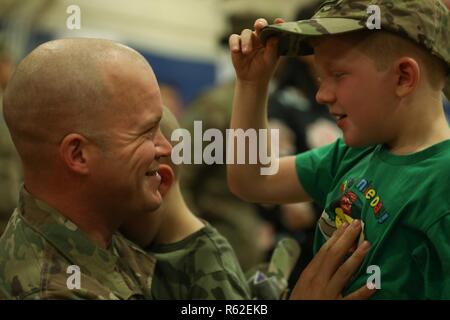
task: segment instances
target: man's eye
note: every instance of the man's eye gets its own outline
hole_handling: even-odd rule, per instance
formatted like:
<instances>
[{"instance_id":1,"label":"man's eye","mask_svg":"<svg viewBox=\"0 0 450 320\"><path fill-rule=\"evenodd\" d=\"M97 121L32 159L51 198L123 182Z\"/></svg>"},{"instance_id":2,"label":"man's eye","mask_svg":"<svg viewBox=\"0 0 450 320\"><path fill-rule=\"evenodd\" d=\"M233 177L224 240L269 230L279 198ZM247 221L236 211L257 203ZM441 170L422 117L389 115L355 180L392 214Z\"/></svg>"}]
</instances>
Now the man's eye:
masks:
<instances>
[{"instance_id":1,"label":"man's eye","mask_svg":"<svg viewBox=\"0 0 450 320\"><path fill-rule=\"evenodd\" d=\"M154 136L155 128L155 127L152 128L146 131L143 135L148 138L152 138Z\"/></svg>"}]
</instances>

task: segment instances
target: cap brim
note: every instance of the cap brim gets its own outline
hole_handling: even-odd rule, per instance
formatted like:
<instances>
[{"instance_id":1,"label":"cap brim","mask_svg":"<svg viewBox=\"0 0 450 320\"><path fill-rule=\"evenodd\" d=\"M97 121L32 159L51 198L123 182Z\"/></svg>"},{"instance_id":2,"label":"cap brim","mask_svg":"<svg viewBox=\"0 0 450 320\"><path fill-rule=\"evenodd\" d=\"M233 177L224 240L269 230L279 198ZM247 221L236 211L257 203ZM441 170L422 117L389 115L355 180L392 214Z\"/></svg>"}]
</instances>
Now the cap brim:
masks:
<instances>
[{"instance_id":1,"label":"cap brim","mask_svg":"<svg viewBox=\"0 0 450 320\"><path fill-rule=\"evenodd\" d=\"M275 36L279 38L278 49L278 53L281 55L306 55L314 53L311 46L305 41L313 37L318 37L328 35L344 34L345 33L367 29L364 23L359 20L343 18L314 18L316 19L305 20L294 22L289 22L278 24L269 25L262 30L260 38L264 45L269 38Z\"/></svg>"}]
</instances>

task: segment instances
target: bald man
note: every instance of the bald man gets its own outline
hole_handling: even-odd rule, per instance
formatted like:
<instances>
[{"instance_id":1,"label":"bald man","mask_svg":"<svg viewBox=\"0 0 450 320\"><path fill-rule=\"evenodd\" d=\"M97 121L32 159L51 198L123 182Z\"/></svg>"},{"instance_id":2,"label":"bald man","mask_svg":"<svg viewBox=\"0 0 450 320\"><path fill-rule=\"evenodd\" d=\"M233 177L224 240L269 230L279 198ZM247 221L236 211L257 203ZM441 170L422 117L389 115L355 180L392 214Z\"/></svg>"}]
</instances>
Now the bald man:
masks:
<instances>
[{"instance_id":1,"label":"bald man","mask_svg":"<svg viewBox=\"0 0 450 320\"><path fill-rule=\"evenodd\" d=\"M159 207L162 198L158 190L161 179L157 173L160 157L170 155L171 146L160 132L159 124L162 114L162 103L156 78L150 66L140 54L130 48L110 41L90 39L66 39L45 43L34 50L19 64L4 94L4 116L23 165L24 185L20 193L19 204L12 216L0 241L0 297L11 299L149 299L155 262L153 258L118 234L118 227L129 217L144 214Z\"/></svg>"}]
</instances>

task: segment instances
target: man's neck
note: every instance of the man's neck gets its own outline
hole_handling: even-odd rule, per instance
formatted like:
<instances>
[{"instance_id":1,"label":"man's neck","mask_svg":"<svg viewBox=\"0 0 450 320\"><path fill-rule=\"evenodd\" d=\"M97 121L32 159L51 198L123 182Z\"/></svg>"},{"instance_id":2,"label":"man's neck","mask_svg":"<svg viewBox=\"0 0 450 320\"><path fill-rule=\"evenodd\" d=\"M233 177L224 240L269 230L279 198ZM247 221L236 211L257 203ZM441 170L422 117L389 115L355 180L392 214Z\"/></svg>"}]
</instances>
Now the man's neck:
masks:
<instances>
[{"instance_id":1,"label":"man's neck","mask_svg":"<svg viewBox=\"0 0 450 320\"><path fill-rule=\"evenodd\" d=\"M24 187L32 196L46 203L57 210L62 215L72 221L80 230L84 232L87 238L96 245L104 249L108 248L110 244L113 235L119 227L120 223L114 223L112 217L105 219L106 215L101 213L99 209L88 208L86 199L77 199L76 192L70 193L70 197L65 197L65 193L53 191L47 188L43 189L27 180L25 175L25 182ZM53 196L57 193L58 197ZM73 204L79 204L76 206Z\"/></svg>"},{"instance_id":2,"label":"man's neck","mask_svg":"<svg viewBox=\"0 0 450 320\"><path fill-rule=\"evenodd\" d=\"M171 244L182 240L204 227L204 225L190 210L187 206L180 191L179 185L177 182L168 193L163 201L163 205L159 210L163 210L162 215L163 219L159 230L155 238L154 243L161 244Z\"/></svg>"}]
</instances>

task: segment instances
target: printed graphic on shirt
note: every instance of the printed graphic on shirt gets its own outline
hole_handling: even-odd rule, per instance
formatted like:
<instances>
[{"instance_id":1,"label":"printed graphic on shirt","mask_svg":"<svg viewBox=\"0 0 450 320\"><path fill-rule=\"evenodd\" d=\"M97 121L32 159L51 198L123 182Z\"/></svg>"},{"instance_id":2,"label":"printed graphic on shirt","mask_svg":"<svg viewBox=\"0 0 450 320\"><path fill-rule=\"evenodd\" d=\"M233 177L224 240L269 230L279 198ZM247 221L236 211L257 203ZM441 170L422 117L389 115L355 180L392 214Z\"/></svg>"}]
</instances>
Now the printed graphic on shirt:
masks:
<instances>
[{"instance_id":1,"label":"printed graphic on shirt","mask_svg":"<svg viewBox=\"0 0 450 320\"><path fill-rule=\"evenodd\" d=\"M380 196L377 191L368 180L363 178L357 179L350 178L341 183L339 190L339 197L328 205L323 212L319 222L319 229L326 240L330 238L334 232L346 222L350 224L355 219L361 219L361 215L363 207L367 202L369 209L372 213L377 221L381 224L385 222L389 216ZM362 220L362 231L358 243L359 244L364 241L364 223Z\"/></svg>"}]
</instances>

